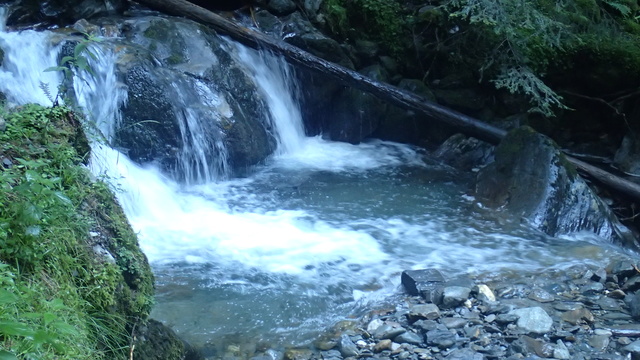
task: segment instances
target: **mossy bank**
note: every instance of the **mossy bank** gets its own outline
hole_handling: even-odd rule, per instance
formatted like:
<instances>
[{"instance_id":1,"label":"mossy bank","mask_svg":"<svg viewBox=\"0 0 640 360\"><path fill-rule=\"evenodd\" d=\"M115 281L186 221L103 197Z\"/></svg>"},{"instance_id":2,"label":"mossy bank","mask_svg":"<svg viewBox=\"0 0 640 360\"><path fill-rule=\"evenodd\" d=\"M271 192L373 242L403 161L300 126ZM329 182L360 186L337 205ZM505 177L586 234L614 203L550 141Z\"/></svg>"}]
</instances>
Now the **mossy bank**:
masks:
<instances>
[{"instance_id":1,"label":"mossy bank","mask_svg":"<svg viewBox=\"0 0 640 360\"><path fill-rule=\"evenodd\" d=\"M128 359L132 350L132 335L147 319L153 303L153 276L146 257L139 248L136 236L106 183L93 179L83 164L88 158L90 150L77 114L62 106L47 107L28 105L9 110L2 108L0 116L7 122L0 136L0 359Z\"/></svg>"}]
</instances>

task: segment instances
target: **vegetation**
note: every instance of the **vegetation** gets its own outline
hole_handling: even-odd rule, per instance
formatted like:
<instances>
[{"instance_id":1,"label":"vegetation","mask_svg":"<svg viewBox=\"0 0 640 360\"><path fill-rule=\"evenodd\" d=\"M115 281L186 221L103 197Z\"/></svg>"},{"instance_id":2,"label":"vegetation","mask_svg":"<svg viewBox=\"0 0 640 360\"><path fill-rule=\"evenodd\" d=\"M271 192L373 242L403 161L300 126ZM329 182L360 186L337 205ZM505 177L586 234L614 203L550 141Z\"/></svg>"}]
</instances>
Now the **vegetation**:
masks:
<instances>
[{"instance_id":1,"label":"vegetation","mask_svg":"<svg viewBox=\"0 0 640 360\"><path fill-rule=\"evenodd\" d=\"M395 56L404 66L405 76L439 80L442 76L470 71L473 81L490 84L511 93L523 95L529 102L529 110L551 118L560 110L569 108L559 90L590 81L593 89L635 91L634 85L640 77L640 8L636 0L568 0L564 1L540 0L449 0L433 1L327 0L324 9L329 30L345 39L364 38L379 42L388 53ZM576 70L580 75L571 74ZM585 74L590 77L578 78Z\"/></svg>"},{"instance_id":2,"label":"vegetation","mask_svg":"<svg viewBox=\"0 0 640 360\"><path fill-rule=\"evenodd\" d=\"M145 257L137 246L137 240L106 184L93 181L82 163L88 155L89 148L75 114L63 106L47 107L28 105L10 111L1 110L8 127L0 135L2 168L0 172L0 359L97 359L128 358L130 335L135 323L147 317L152 304L153 279Z\"/></svg>"}]
</instances>

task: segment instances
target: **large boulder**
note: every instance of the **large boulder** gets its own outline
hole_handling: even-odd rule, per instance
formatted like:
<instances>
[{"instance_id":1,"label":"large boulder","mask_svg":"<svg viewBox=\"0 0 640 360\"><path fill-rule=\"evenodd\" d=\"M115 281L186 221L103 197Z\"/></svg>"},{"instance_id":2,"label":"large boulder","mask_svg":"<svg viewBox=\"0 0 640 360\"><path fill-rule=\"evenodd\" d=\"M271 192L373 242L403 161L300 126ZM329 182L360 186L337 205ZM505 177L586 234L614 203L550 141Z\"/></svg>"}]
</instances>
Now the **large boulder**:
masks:
<instances>
[{"instance_id":1,"label":"large boulder","mask_svg":"<svg viewBox=\"0 0 640 360\"><path fill-rule=\"evenodd\" d=\"M128 99L121 107L122 116L111 142L138 163L156 163L179 180L194 181L207 181L218 176L240 171L263 160L275 150L276 142L271 130L271 117L264 99L249 69L236 54L239 50L210 30L191 21L158 17L145 17L127 21L126 26L121 26L122 33L116 49L120 54L117 68L118 76L127 89Z\"/></svg>"},{"instance_id":2,"label":"large boulder","mask_svg":"<svg viewBox=\"0 0 640 360\"><path fill-rule=\"evenodd\" d=\"M22 0L14 1L0 0L0 5L11 3L7 20L7 26L28 26L35 25L46 26L55 25L62 26L71 24L78 20L91 18L100 15L122 13L128 6L127 0L49 0L45 1L33 0Z\"/></svg>"},{"instance_id":3,"label":"large boulder","mask_svg":"<svg viewBox=\"0 0 640 360\"><path fill-rule=\"evenodd\" d=\"M624 226L620 224L609 208L598 198L577 173L574 167L569 163L553 141L528 127L521 127L510 132L495 150L495 161L479 171L476 189L477 198L489 207L502 208L516 216L522 217L535 227L552 236L587 231L592 232L608 240L618 242L637 249L637 242Z\"/></svg>"}]
</instances>

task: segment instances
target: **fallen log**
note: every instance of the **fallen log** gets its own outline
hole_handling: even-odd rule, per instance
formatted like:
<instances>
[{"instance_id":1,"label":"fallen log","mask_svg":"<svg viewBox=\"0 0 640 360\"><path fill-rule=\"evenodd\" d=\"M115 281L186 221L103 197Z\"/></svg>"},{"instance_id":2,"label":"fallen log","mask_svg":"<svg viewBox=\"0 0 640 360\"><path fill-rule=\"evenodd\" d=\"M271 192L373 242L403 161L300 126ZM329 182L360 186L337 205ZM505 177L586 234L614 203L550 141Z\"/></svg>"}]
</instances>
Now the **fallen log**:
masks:
<instances>
[{"instance_id":1,"label":"fallen log","mask_svg":"<svg viewBox=\"0 0 640 360\"><path fill-rule=\"evenodd\" d=\"M306 68L331 77L341 83L369 93L385 101L402 108L414 111L427 117L450 125L466 135L474 137L492 144L497 144L506 135L506 131L435 103L416 95L387 84L378 82L357 72L322 59L285 42L266 35L260 32L237 24L223 17L185 0L135 0L139 3L167 14L185 17L208 26L221 33L249 47L268 50L284 57L289 63ZM572 157L566 157L579 170L598 182L607 187L632 197L640 202L640 185L622 178Z\"/></svg>"}]
</instances>

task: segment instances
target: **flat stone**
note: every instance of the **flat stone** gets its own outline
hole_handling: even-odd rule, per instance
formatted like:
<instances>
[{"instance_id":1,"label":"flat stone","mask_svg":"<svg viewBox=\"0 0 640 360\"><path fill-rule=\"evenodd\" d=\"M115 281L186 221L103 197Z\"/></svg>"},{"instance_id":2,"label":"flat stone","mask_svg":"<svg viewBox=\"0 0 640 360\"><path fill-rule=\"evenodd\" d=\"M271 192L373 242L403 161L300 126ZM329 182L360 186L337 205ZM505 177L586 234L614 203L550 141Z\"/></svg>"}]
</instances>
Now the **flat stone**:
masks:
<instances>
[{"instance_id":1,"label":"flat stone","mask_svg":"<svg viewBox=\"0 0 640 360\"><path fill-rule=\"evenodd\" d=\"M376 344L373 349L376 354L385 350L391 350L392 342L390 339L386 339L382 340L377 343Z\"/></svg>"},{"instance_id":2,"label":"flat stone","mask_svg":"<svg viewBox=\"0 0 640 360\"><path fill-rule=\"evenodd\" d=\"M348 335L344 334L340 337L340 339L338 345L341 355L346 358L347 357L358 356L359 352L358 348Z\"/></svg>"},{"instance_id":3,"label":"flat stone","mask_svg":"<svg viewBox=\"0 0 640 360\"><path fill-rule=\"evenodd\" d=\"M448 318L443 318L441 319L441 323L449 329L456 329L464 327L468 322L466 319L460 318L450 317L446 317Z\"/></svg>"},{"instance_id":4,"label":"flat stone","mask_svg":"<svg viewBox=\"0 0 640 360\"><path fill-rule=\"evenodd\" d=\"M612 298L608 297L603 297L599 299L596 303L602 310L611 311L620 311L622 310L621 303L618 301Z\"/></svg>"},{"instance_id":5,"label":"flat stone","mask_svg":"<svg viewBox=\"0 0 640 360\"><path fill-rule=\"evenodd\" d=\"M397 343L401 344L405 343L415 345L420 345L423 341L423 337L420 335L413 332L408 331L395 337L394 342Z\"/></svg>"},{"instance_id":6,"label":"flat stone","mask_svg":"<svg viewBox=\"0 0 640 360\"><path fill-rule=\"evenodd\" d=\"M418 304L420 305L415 305L411 307L409 312L407 316L410 322L413 322L421 319L432 320L436 319L440 317L440 312L438 306L434 304Z\"/></svg>"},{"instance_id":7,"label":"flat stone","mask_svg":"<svg viewBox=\"0 0 640 360\"><path fill-rule=\"evenodd\" d=\"M607 295L607 296L614 299L624 299L626 295L626 294L623 290L619 289L617 289L612 291Z\"/></svg>"},{"instance_id":8,"label":"flat stone","mask_svg":"<svg viewBox=\"0 0 640 360\"><path fill-rule=\"evenodd\" d=\"M446 360L484 360L485 358L483 355L470 349L457 349L453 351L450 354L445 357Z\"/></svg>"},{"instance_id":9,"label":"flat stone","mask_svg":"<svg viewBox=\"0 0 640 360\"><path fill-rule=\"evenodd\" d=\"M436 269L423 269L419 270L406 270L402 272L401 281L403 285L409 294L416 296L422 295L423 288L431 289L433 284L441 284L445 282L444 277L440 271Z\"/></svg>"},{"instance_id":10,"label":"flat stone","mask_svg":"<svg viewBox=\"0 0 640 360\"><path fill-rule=\"evenodd\" d=\"M455 335L449 331L445 330L441 330L435 329L437 330L432 330L427 332L425 336L426 336L426 340L427 344L432 346L436 346L441 349L445 349L455 344Z\"/></svg>"},{"instance_id":11,"label":"flat stone","mask_svg":"<svg viewBox=\"0 0 640 360\"><path fill-rule=\"evenodd\" d=\"M425 332L436 329L438 327L438 323L436 321L432 320L419 320L414 323L413 322L413 327L420 329L424 332Z\"/></svg>"},{"instance_id":12,"label":"flat stone","mask_svg":"<svg viewBox=\"0 0 640 360\"><path fill-rule=\"evenodd\" d=\"M640 320L640 291L633 294L629 295L625 298L625 301L629 307L631 314L632 317L636 320Z\"/></svg>"},{"instance_id":13,"label":"flat stone","mask_svg":"<svg viewBox=\"0 0 640 360\"><path fill-rule=\"evenodd\" d=\"M617 336L636 337L640 337L640 324L635 323L633 324L628 324L609 326L605 328L610 331L611 331L613 335Z\"/></svg>"},{"instance_id":14,"label":"flat stone","mask_svg":"<svg viewBox=\"0 0 640 360\"><path fill-rule=\"evenodd\" d=\"M496 323L503 325L509 324L510 323L514 323L518 320L518 316L514 314L498 314L495 319Z\"/></svg>"},{"instance_id":15,"label":"flat stone","mask_svg":"<svg viewBox=\"0 0 640 360\"><path fill-rule=\"evenodd\" d=\"M579 309L584 307L583 303L577 302L561 302L553 304L554 309L561 311L570 311Z\"/></svg>"},{"instance_id":16,"label":"flat stone","mask_svg":"<svg viewBox=\"0 0 640 360\"><path fill-rule=\"evenodd\" d=\"M468 299L471 292L471 288L459 286L449 286L444 288L443 294L443 298L442 303L445 308L452 308L457 306L461 304Z\"/></svg>"},{"instance_id":17,"label":"flat stone","mask_svg":"<svg viewBox=\"0 0 640 360\"><path fill-rule=\"evenodd\" d=\"M610 342L610 336L606 335L593 335L589 340L589 345L593 347L595 349L599 351L601 351L605 350L608 346Z\"/></svg>"},{"instance_id":18,"label":"flat stone","mask_svg":"<svg viewBox=\"0 0 640 360\"><path fill-rule=\"evenodd\" d=\"M378 339L392 339L401 334L405 333L406 329L400 326L396 326L388 324L384 324L376 329L374 333L374 337Z\"/></svg>"},{"instance_id":19,"label":"flat stone","mask_svg":"<svg viewBox=\"0 0 640 360\"><path fill-rule=\"evenodd\" d=\"M540 288L535 288L529 293L528 298L541 303L551 302L555 300L554 296L548 292Z\"/></svg>"},{"instance_id":20,"label":"flat stone","mask_svg":"<svg viewBox=\"0 0 640 360\"><path fill-rule=\"evenodd\" d=\"M309 349L299 348L301 349L287 349L284 354L284 359L287 360L307 360L311 358L313 354L311 350Z\"/></svg>"},{"instance_id":21,"label":"flat stone","mask_svg":"<svg viewBox=\"0 0 640 360\"><path fill-rule=\"evenodd\" d=\"M527 332L532 333L542 334L550 331L553 324L553 321L546 311L539 307L531 307L527 308L517 309L509 312L518 316L517 326L521 329Z\"/></svg>"},{"instance_id":22,"label":"flat stone","mask_svg":"<svg viewBox=\"0 0 640 360\"><path fill-rule=\"evenodd\" d=\"M571 324L575 325L586 322L587 323L591 323L594 321L594 317L592 313L588 309L584 308L581 308L576 310L570 311L563 313L561 317L565 321Z\"/></svg>"},{"instance_id":23,"label":"flat stone","mask_svg":"<svg viewBox=\"0 0 640 360\"><path fill-rule=\"evenodd\" d=\"M604 289L604 285L602 283L598 282L592 282L582 286L579 291L584 295L593 295L601 293Z\"/></svg>"},{"instance_id":24,"label":"flat stone","mask_svg":"<svg viewBox=\"0 0 640 360\"><path fill-rule=\"evenodd\" d=\"M343 358L338 350L330 350L328 351L322 351L321 354L323 360L340 360Z\"/></svg>"},{"instance_id":25,"label":"flat stone","mask_svg":"<svg viewBox=\"0 0 640 360\"><path fill-rule=\"evenodd\" d=\"M632 354L635 356L636 356L640 355L640 340L636 340L623 348L623 350Z\"/></svg>"}]
</instances>

